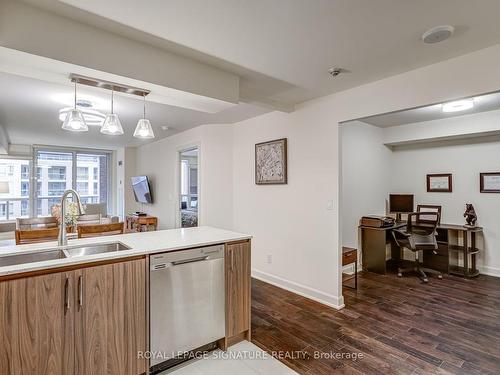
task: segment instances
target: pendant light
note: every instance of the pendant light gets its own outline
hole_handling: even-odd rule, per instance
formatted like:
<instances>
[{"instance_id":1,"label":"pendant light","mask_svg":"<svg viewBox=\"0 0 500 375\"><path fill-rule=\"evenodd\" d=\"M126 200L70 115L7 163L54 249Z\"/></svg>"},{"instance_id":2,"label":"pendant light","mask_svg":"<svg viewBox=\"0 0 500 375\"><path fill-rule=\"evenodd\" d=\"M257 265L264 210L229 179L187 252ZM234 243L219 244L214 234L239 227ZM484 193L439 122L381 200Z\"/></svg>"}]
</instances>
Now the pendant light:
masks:
<instances>
[{"instance_id":1,"label":"pendant light","mask_svg":"<svg viewBox=\"0 0 500 375\"><path fill-rule=\"evenodd\" d=\"M146 110L145 93L143 93L143 118L139 119L135 130L133 136L137 138L146 139L150 139L155 137L150 121L146 118Z\"/></svg>"},{"instance_id":2,"label":"pendant light","mask_svg":"<svg viewBox=\"0 0 500 375\"><path fill-rule=\"evenodd\" d=\"M123 135L124 133L121 123L117 114L114 114L114 110L113 106L114 102L114 87L111 88L112 93L111 100L111 113L107 115L103 124L100 131L101 133L109 135Z\"/></svg>"},{"instance_id":3,"label":"pendant light","mask_svg":"<svg viewBox=\"0 0 500 375\"><path fill-rule=\"evenodd\" d=\"M70 110L67 114L62 126L62 129L66 130L71 131L79 132L88 131L88 127L86 123L83 115L81 111L77 107L76 86L77 84L75 80L74 91L74 108Z\"/></svg>"}]
</instances>

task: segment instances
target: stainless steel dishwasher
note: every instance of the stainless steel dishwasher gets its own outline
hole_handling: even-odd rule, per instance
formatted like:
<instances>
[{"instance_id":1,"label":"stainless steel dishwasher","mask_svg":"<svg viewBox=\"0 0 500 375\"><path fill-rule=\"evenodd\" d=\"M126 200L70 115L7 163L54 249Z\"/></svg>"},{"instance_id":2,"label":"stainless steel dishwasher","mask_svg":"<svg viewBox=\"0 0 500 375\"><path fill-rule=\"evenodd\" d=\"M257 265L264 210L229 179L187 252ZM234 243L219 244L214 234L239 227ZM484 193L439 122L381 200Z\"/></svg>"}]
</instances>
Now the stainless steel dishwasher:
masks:
<instances>
[{"instance_id":1,"label":"stainless steel dishwasher","mask_svg":"<svg viewBox=\"0 0 500 375\"><path fill-rule=\"evenodd\" d=\"M213 342L225 336L224 249L224 245L210 246L180 251L157 254L150 256L150 347L152 354L151 367L163 368L167 361L174 359L183 353L191 351Z\"/></svg>"}]
</instances>

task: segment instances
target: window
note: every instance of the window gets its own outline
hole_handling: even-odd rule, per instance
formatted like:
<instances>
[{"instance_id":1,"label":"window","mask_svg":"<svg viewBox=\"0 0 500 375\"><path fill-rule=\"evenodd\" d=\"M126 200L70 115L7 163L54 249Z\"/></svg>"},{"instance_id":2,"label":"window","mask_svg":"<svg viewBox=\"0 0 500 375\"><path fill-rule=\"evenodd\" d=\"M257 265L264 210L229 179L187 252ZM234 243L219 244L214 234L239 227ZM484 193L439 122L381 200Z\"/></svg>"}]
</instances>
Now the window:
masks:
<instances>
[{"instance_id":1,"label":"window","mask_svg":"<svg viewBox=\"0 0 500 375\"><path fill-rule=\"evenodd\" d=\"M48 195L51 196L62 196L64 192L66 189L66 182L50 182L49 180L48 185Z\"/></svg>"},{"instance_id":2,"label":"window","mask_svg":"<svg viewBox=\"0 0 500 375\"><path fill-rule=\"evenodd\" d=\"M66 189L73 188L82 196L82 201L88 203L107 203L110 190L111 179L109 173L110 154L106 152L89 152L65 149L57 150L52 149L48 150L37 149L35 155L37 182L33 200L34 211L37 216L47 216L51 214L51 207L55 204L59 204L62 195Z\"/></svg>"},{"instance_id":3,"label":"window","mask_svg":"<svg viewBox=\"0 0 500 375\"><path fill-rule=\"evenodd\" d=\"M101 154L93 154L79 153L76 155L77 173L77 191L83 194L92 196L87 199L88 203L106 203L108 200L108 194L111 182L108 178L108 174L109 156ZM79 183L82 191L78 190Z\"/></svg>"},{"instance_id":4,"label":"window","mask_svg":"<svg viewBox=\"0 0 500 375\"><path fill-rule=\"evenodd\" d=\"M89 194L88 187L88 182L77 182L77 192L81 195L87 195Z\"/></svg>"},{"instance_id":5,"label":"window","mask_svg":"<svg viewBox=\"0 0 500 375\"><path fill-rule=\"evenodd\" d=\"M21 202L21 216L25 217L29 216L29 202L28 200L24 200L22 201Z\"/></svg>"},{"instance_id":6,"label":"window","mask_svg":"<svg viewBox=\"0 0 500 375\"><path fill-rule=\"evenodd\" d=\"M30 185L29 181L30 175L30 160L24 159L13 159L9 158L1 159L0 157L0 172L1 180L9 183L9 192L0 194L1 203L0 204L0 220L14 220L19 217L25 216L23 217L29 216L29 203L27 207L26 205L29 201L30 191Z\"/></svg>"},{"instance_id":7,"label":"window","mask_svg":"<svg viewBox=\"0 0 500 375\"><path fill-rule=\"evenodd\" d=\"M21 165L21 179L29 179L29 166L28 164L25 164Z\"/></svg>"},{"instance_id":8,"label":"window","mask_svg":"<svg viewBox=\"0 0 500 375\"><path fill-rule=\"evenodd\" d=\"M66 178L66 167L62 166L53 166L48 168L48 179L51 180L65 180Z\"/></svg>"},{"instance_id":9,"label":"window","mask_svg":"<svg viewBox=\"0 0 500 375\"><path fill-rule=\"evenodd\" d=\"M77 180L88 180L89 176L88 171L88 167L78 167L77 170Z\"/></svg>"},{"instance_id":10,"label":"window","mask_svg":"<svg viewBox=\"0 0 500 375\"><path fill-rule=\"evenodd\" d=\"M21 183L21 196L26 197L24 196L29 196L29 182L23 181Z\"/></svg>"}]
</instances>

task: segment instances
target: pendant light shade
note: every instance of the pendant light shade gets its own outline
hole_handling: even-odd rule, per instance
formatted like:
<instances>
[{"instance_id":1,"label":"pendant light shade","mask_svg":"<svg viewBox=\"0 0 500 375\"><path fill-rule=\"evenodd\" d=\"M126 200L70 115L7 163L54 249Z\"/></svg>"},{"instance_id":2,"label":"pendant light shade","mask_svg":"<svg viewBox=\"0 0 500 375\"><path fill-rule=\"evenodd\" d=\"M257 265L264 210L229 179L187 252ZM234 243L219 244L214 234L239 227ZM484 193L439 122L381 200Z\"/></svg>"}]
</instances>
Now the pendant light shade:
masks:
<instances>
[{"instance_id":1,"label":"pendant light shade","mask_svg":"<svg viewBox=\"0 0 500 375\"><path fill-rule=\"evenodd\" d=\"M79 132L88 131L88 127L86 123L83 115L81 111L76 108L76 83L75 81L74 104L74 109L70 110L67 114L63 123L62 129L72 131Z\"/></svg>"},{"instance_id":2,"label":"pendant light shade","mask_svg":"<svg viewBox=\"0 0 500 375\"><path fill-rule=\"evenodd\" d=\"M121 123L119 119L118 115L113 113L114 95L114 91L112 88L111 105L111 113L107 115L101 128L100 132L104 134L111 135L123 135L124 133Z\"/></svg>"},{"instance_id":3,"label":"pendant light shade","mask_svg":"<svg viewBox=\"0 0 500 375\"><path fill-rule=\"evenodd\" d=\"M133 135L134 137L144 139L150 139L155 137L150 121L146 119L145 100L145 94L143 94L143 118L138 121L136 128Z\"/></svg>"},{"instance_id":4,"label":"pendant light shade","mask_svg":"<svg viewBox=\"0 0 500 375\"><path fill-rule=\"evenodd\" d=\"M136 128L134 132L134 137L139 138L148 139L153 138L155 137L150 121L147 119L140 119L137 124Z\"/></svg>"}]
</instances>

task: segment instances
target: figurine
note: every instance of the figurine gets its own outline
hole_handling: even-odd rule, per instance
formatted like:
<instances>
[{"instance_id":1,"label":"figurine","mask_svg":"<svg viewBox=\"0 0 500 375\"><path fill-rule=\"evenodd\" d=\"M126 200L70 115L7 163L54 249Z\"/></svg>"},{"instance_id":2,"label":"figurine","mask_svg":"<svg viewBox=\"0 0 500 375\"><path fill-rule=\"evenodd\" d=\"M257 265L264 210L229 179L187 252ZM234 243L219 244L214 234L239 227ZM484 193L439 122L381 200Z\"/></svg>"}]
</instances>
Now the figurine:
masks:
<instances>
[{"instance_id":1,"label":"figurine","mask_svg":"<svg viewBox=\"0 0 500 375\"><path fill-rule=\"evenodd\" d=\"M466 210L463 216L466 218L466 221L468 223L463 226L473 228L476 226L477 216L475 212L475 210L472 204L468 203L466 205Z\"/></svg>"}]
</instances>

